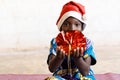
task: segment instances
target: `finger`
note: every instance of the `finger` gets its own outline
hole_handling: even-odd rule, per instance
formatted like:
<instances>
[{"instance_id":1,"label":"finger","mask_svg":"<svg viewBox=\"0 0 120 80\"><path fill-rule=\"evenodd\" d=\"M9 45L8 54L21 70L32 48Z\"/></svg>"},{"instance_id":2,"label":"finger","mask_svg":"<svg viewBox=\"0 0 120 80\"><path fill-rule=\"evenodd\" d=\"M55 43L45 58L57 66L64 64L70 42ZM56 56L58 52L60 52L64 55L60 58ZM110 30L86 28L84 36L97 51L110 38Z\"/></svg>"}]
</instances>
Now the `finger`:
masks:
<instances>
[{"instance_id":1,"label":"finger","mask_svg":"<svg viewBox=\"0 0 120 80\"><path fill-rule=\"evenodd\" d=\"M81 48L81 53L82 55L84 50L82 46Z\"/></svg>"},{"instance_id":2,"label":"finger","mask_svg":"<svg viewBox=\"0 0 120 80\"><path fill-rule=\"evenodd\" d=\"M61 54L65 54L65 52L62 48L61 50Z\"/></svg>"},{"instance_id":3,"label":"finger","mask_svg":"<svg viewBox=\"0 0 120 80\"><path fill-rule=\"evenodd\" d=\"M81 52L80 56L83 56L84 52L84 48L82 46L81 48Z\"/></svg>"},{"instance_id":4,"label":"finger","mask_svg":"<svg viewBox=\"0 0 120 80\"><path fill-rule=\"evenodd\" d=\"M80 53L80 49L81 48L77 47L77 54Z\"/></svg>"},{"instance_id":5,"label":"finger","mask_svg":"<svg viewBox=\"0 0 120 80\"><path fill-rule=\"evenodd\" d=\"M86 49L86 47L84 47L84 52Z\"/></svg>"},{"instance_id":6,"label":"finger","mask_svg":"<svg viewBox=\"0 0 120 80\"><path fill-rule=\"evenodd\" d=\"M62 54L65 52L62 48L60 51L61 55Z\"/></svg>"},{"instance_id":7,"label":"finger","mask_svg":"<svg viewBox=\"0 0 120 80\"><path fill-rule=\"evenodd\" d=\"M76 55L76 49L74 49L73 56L74 58Z\"/></svg>"},{"instance_id":8,"label":"finger","mask_svg":"<svg viewBox=\"0 0 120 80\"><path fill-rule=\"evenodd\" d=\"M77 47L76 56L77 57L81 56L80 55L80 51L79 53L80 50L79 47Z\"/></svg>"},{"instance_id":9,"label":"finger","mask_svg":"<svg viewBox=\"0 0 120 80\"><path fill-rule=\"evenodd\" d=\"M58 49L56 49L56 53L59 54L60 52L60 50Z\"/></svg>"},{"instance_id":10,"label":"finger","mask_svg":"<svg viewBox=\"0 0 120 80\"><path fill-rule=\"evenodd\" d=\"M61 52L63 53L62 56L65 57L65 51Z\"/></svg>"},{"instance_id":11,"label":"finger","mask_svg":"<svg viewBox=\"0 0 120 80\"><path fill-rule=\"evenodd\" d=\"M60 47L58 45L56 48L56 51L60 50Z\"/></svg>"},{"instance_id":12,"label":"finger","mask_svg":"<svg viewBox=\"0 0 120 80\"><path fill-rule=\"evenodd\" d=\"M63 53L63 49L60 49L60 53L62 54Z\"/></svg>"},{"instance_id":13,"label":"finger","mask_svg":"<svg viewBox=\"0 0 120 80\"><path fill-rule=\"evenodd\" d=\"M57 52L57 55L59 59L63 59L63 49L61 49L60 49L58 54Z\"/></svg>"}]
</instances>

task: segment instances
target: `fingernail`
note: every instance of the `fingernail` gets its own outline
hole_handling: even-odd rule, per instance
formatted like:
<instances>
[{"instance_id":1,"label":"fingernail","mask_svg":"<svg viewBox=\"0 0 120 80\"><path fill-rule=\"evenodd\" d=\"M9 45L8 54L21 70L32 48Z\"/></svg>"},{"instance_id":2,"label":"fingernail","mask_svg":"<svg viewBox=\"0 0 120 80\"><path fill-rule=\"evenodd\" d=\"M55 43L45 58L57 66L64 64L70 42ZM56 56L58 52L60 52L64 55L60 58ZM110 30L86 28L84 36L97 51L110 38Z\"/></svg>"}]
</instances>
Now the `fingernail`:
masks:
<instances>
[{"instance_id":1,"label":"fingernail","mask_svg":"<svg viewBox=\"0 0 120 80\"><path fill-rule=\"evenodd\" d=\"M60 50L63 52L63 49Z\"/></svg>"},{"instance_id":2,"label":"fingernail","mask_svg":"<svg viewBox=\"0 0 120 80\"><path fill-rule=\"evenodd\" d=\"M76 49L73 50L76 51Z\"/></svg>"}]
</instances>

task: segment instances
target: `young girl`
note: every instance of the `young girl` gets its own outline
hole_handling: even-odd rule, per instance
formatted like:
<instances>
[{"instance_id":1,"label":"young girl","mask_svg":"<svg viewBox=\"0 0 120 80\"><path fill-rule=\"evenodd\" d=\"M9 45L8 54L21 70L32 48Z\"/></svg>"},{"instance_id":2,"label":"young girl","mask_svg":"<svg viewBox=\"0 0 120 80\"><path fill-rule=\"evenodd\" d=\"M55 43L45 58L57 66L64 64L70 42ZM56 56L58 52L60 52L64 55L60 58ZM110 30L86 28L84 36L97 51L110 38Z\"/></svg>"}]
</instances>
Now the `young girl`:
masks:
<instances>
[{"instance_id":1,"label":"young girl","mask_svg":"<svg viewBox=\"0 0 120 80\"><path fill-rule=\"evenodd\" d=\"M74 49L74 51L70 57L71 57L70 59L72 75L68 74L68 66L67 57L64 50L57 46L55 38L54 37L51 41L50 54L49 54L47 62L49 67L50 72L54 73L53 74L53 77L52 77L47 80L95 80L94 74L90 66L96 64L96 60L93 48L92 43L90 39L86 38L86 50L85 50L82 55L82 50L78 48ZM56 24L57 24L59 30L62 31L67 32L73 30L77 30L81 32L83 31L86 25L85 20L84 22L84 17L85 11L84 6L79 3L78 3L71 1L67 3L63 6L63 7L60 15L58 19Z\"/></svg>"}]
</instances>

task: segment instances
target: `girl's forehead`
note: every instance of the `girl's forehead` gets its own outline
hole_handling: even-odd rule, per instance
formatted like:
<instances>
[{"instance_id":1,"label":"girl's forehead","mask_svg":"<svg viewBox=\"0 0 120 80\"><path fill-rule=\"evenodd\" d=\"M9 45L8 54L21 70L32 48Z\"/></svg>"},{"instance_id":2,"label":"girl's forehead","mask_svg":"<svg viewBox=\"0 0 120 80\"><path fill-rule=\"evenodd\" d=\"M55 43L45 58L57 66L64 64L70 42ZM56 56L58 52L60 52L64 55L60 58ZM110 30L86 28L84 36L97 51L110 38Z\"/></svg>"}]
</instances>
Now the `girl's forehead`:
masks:
<instances>
[{"instance_id":1,"label":"girl's forehead","mask_svg":"<svg viewBox=\"0 0 120 80\"><path fill-rule=\"evenodd\" d=\"M75 18L71 16L69 17L64 21L67 22L65 21L69 22L72 21L81 23L81 21L76 18Z\"/></svg>"}]
</instances>

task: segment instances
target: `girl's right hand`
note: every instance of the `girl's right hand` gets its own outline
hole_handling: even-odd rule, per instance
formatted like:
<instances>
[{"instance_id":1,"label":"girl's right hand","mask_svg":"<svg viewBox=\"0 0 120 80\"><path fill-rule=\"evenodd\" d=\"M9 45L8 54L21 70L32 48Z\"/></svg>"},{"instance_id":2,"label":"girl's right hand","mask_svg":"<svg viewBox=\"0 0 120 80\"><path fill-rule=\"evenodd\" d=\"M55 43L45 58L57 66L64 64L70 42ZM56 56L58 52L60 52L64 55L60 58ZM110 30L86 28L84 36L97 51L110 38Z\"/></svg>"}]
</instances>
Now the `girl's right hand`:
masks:
<instances>
[{"instance_id":1,"label":"girl's right hand","mask_svg":"<svg viewBox=\"0 0 120 80\"><path fill-rule=\"evenodd\" d=\"M58 59L63 60L65 57L65 52L62 48L61 50L60 47L57 47L56 50L57 55L56 56Z\"/></svg>"}]
</instances>

